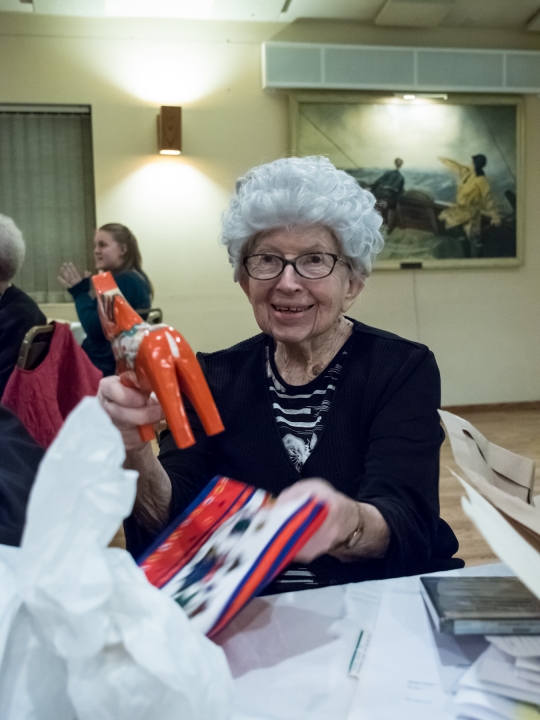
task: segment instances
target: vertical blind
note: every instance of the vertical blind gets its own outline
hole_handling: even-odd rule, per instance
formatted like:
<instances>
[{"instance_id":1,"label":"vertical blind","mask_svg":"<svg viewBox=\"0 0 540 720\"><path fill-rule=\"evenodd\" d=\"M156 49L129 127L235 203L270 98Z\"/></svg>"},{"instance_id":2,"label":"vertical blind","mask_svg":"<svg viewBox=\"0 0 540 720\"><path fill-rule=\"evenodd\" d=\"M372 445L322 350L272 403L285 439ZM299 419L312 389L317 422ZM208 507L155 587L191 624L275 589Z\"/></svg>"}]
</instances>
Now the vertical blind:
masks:
<instances>
[{"instance_id":1,"label":"vertical blind","mask_svg":"<svg viewBox=\"0 0 540 720\"><path fill-rule=\"evenodd\" d=\"M26 242L26 257L21 270L14 279L14 283L40 303L52 303L65 302L71 299L56 280L61 262L72 261L80 271L92 268L91 247L95 221L93 166L90 111L88 107L0 107L0 213L12 217L21 230Z\"/></svg>"}]
</instances>

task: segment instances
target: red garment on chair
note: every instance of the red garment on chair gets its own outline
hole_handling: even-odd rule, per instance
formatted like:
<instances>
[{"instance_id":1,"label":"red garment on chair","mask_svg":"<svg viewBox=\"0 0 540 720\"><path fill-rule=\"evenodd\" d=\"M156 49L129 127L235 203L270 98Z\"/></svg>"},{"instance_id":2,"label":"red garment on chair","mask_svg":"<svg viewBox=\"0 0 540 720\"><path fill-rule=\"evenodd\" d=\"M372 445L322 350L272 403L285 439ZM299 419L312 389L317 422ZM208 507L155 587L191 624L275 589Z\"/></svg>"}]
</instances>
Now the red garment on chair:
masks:
<instances>
[{"instance_id":1,"label":"red garment on chair","mask_svg":"<svg viewBox=\"0 0 540 720\"><path fill-rule=\"evenodd\" d=\"M1 402L18 416L35 440L43 447L47 447L51 444L67 416L83 397L96 395L102 374L91 362L82 348L77 344L68 324L56 323L47 356L35 370L24 370L15 368L6 386Z\"/></svg>"}]
</instances>

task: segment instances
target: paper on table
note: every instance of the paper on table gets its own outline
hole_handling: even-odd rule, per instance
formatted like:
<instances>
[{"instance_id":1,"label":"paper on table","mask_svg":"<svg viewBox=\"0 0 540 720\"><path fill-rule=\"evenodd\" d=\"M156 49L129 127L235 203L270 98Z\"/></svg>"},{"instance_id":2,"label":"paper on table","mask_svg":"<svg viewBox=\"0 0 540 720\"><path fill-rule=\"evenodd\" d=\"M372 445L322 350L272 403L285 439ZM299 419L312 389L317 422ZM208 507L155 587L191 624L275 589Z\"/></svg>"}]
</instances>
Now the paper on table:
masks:
<instances>
[{"instance_id":1,"label":"paper on table","mask_svg":"<svg viewBox=\"0 0 540 720\"><path fill-rule=\"evenodd\" d=\"M540 673L540 658L536 657L515 657L515 663L516 667L525 669L533 671Z\"/></svg>"},{"instance_id":2,"label":"paper on table","mask_svg":"<svg viewBox=\"0 0 540 720\"><path fill-rule=\"evenodd\" d=\"M476 525L496 555L511 568L520 579L536 596L540 598L540 539L517 522L505 516L468 483L456 475L464 487L467 493L467 498L462 498L462 505L465 512Z\"/></svg>"},{"instance_id":3,"label":"paper on table","mask_svg":"<svg viewBox=\"0 0 540 720\"><path fill-rule=\"evenodd\" d=\"M427 614L420 593L384 592L382 598L370 647L359 678L357 690L348 716L348 720L425 720L444 720L455 717L448 707L448 697L443 690L438 672Z\"/></svg>"},{"instance_id":4,"label":"paper on table","mask_svg":"<svg viewBox=\"0 0 540 720\"><path fill-rule=\"evenodd\" d=\"M358 682L348 676L347 669L358 635L360 623L364 624L366 606L356 585L339 585L319 589L255 598L242 610L215 640L225 650L235 682L234 720L343 720L346 716ZM369 616L372 603L368 600L366 612Z\"/></svg>"},{"instance_id":5,"label":"paper on table","mask_svg":"<svg viewBox=\"0 0 540 720\"><path fill-rule=\"evenodd\" d=\"M519 677L512 658L491 645L479 659L466 672L460 680L460 687L468 687L493 693L516 700L536 704L540 704L540 687L536 684Z\"/></svg>"},{"instance_id":6,"label":"paper on table","mask_svg":"<svg viewBox=\"0 0 540 720\"><path fill-rule=\"evenodd\" d=\"M532 461L489 443L470 423L448 412L439 411L448 431L455 459L468 477L468 483L451 470L453 475L462 483L468 493L468 499L462 498L462 504L465 512L475 523L493 550L515 573L536 596L540 598L540 509L530 504L535 465Z\"/></svg>"},{"instance_id":7,"label":"paper on table","mask_svg":"<svg viewBox=\"0 0 540 720\"><path fill-rule=\"evenodd\" d=\"M455 704L461 717L474 718L474 720L540 720L540 710L533 705L522 703L491 693L465 688L459 690L455 697Z\"/></svg>"},{"instance_id":8,"label":"paper on table","mask_svg":"<svg viewBox=\"0 0 540 720\"><path fill-rule=\"evenodd\" d=\"M535 469L535 465L533 461L505 450L491 443L485 438L468 422L448 412L439 411L447 429L456 462L465 473L470 483L497 508L535 533L540 536L540 510L534 505L529 504ZM461 480L452 470L454 476Z\"/></svg>"},{"instance_id":9,"label":"paper on table","mask_svg":"<svg viewBox=\"0 0 540 720\"><path fill-rule=\"evenodd\" d=\"M448 633L439 633L434 624L430 615L429 620L432 640L435 648L435 658L443 690L446 693L452 693L456 691L460 679L464 673L489 646L483 635L455 635Z\"/></svg>"},{"instance_id":10,"label":"paper on table","mask_svg":"<svg viewBox=\"0 0 540 720\"><path fill-rule=\"evenodd\" d=\"M469 479L476 490L496 507L514 520L524 526L540 538L540 511L536 506L530 505L515 497L491 485L481 476L471 472L467 472ZM451 474L461 481L462 478L450 469Z\"/></svg>"},{"instance_id":11,"label":"paper on table","mask_svg":"<svg viewBox=\"0 0 540 720\"><path fill-rule=\"evenodd\" d=\"M486 639L504 652L517 658L540 656L540 636L487 636ZM540 657L539 659L539 670L540 668Z\"/></svg>"},{"instance_id":12,"label":"paper on table","mask_svg":"<svg viewBox=\"0 0 540 720\"><path fill-rule=\"evenodd\" d=\"M473 482L478 475L493 487L497 488L528 503L531 499L531 492L534 481L535 465L532 460L513 453L490 442L471 424L465 420L449 412L440 410L439 413L447 429L456 463L463 469Z\"/></svg>"},{"instance_id":13,"label":"paper on table","mask_svg":"<svg viewBox=\"0 0 540 720\"><path fill-rule=\"evenodd\" d=\"M539 687L540 691L540 672L537 670L530 670L519 666L515 663L516 671L516 676L521 679L525 680Z\"/></svg>"}]
</instances>

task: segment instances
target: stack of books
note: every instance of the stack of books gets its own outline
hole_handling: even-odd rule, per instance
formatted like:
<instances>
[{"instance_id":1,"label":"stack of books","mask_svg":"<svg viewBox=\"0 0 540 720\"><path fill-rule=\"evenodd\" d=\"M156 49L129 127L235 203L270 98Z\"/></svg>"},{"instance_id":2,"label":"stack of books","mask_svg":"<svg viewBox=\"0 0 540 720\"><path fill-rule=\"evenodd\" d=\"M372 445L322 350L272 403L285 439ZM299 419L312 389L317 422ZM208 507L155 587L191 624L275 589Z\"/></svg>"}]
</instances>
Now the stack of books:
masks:
<instances>
[{"instance_id":1,"label":"stack of books","mask_svg":"<svg viewBox=\"0 0 540 720\"><path fill-rule=\"evenodd\" d=\"M540 635L540 600L530 592L517 577L473 577L423 576L421 580L421 592L433 622L438 631L460 635L490 635L503 636L524 635L533 636Z\"/></svg>"}]
</instances>

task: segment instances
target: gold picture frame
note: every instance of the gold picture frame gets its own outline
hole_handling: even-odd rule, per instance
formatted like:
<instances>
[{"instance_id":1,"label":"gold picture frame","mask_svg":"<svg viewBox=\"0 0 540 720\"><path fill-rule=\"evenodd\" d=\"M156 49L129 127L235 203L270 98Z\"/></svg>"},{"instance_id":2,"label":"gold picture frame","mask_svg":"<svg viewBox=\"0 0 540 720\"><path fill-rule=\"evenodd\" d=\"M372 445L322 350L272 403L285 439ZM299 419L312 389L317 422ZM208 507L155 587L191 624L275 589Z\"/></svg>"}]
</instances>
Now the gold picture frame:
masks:
<instances>
[{"instance_id":1,"label":"gold picture frame","mask_svg":"<svg viewBox=\"0 0 540 720\"><path fill-rule=\"evenodd\" d=\"M522 97L513 95L455 94L434 93L412 96L401 93L327 92L296 92L290 94L290 155L324 155L376 195L379 209L385 219L385 248L374 266L376 270L516 267L524 262L524 110Z\"/></svg>"}]
</instances>

